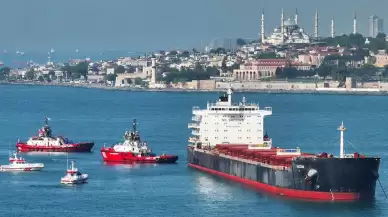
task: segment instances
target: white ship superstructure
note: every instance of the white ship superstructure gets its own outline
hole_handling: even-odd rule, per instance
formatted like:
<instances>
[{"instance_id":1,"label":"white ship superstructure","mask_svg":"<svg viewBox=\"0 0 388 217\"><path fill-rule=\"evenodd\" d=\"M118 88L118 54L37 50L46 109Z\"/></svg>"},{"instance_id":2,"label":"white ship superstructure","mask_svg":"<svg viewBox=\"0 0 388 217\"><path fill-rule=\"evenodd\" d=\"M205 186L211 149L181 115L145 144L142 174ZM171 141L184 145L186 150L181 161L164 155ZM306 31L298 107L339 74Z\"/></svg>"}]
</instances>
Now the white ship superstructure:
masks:
<instances>
[{"instance_id":1,"label":"white ship superstructure","mask_svg":"<svg viewBox=\"0 0 388 217\"><path fill-rule=\"evenodd\" d=\"M245 97L243 97L242 101L236 104L232 104L232 90L230 87L226 94L220 97L218 101L214 103L208 103L206 109L201 109L198 107L193 107L193 113L192 122L187 126L192 129L192 134L188 141L193 145L200 144L203 146L208 146L213 147L219 144L248 145L251 149L257 147L261 149L266 148L271 148L272 142L268 136L264 135L264 118L267 116L272 115L272 107L265 107L261 110L258 104L247 103Z\"/></svg>"}]
</instances>

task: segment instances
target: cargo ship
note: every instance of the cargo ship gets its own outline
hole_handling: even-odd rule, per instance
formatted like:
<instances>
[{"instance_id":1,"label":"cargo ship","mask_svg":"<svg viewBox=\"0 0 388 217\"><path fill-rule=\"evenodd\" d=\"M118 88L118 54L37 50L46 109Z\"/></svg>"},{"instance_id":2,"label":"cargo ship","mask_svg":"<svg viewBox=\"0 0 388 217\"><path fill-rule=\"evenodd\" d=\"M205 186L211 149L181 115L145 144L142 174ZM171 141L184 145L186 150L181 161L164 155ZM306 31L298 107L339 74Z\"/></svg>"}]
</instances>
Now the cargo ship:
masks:
<instances>
[{"instance_id":1,"label":"cargo ship","mask_svg":"<svg viewBox=\"0 0 388 217\"><path fill-rule=\"evenodd\" d=\"M94 142L74 142L65 137L59 136L54 137L52 134L52 130L48 123L49 118L46 117L44 126L38 130L38 135L31 137L25 142L18 139L16 147L19 152L90 152L94 145Z\"/></svg>"},{"instance_id":2,"label":"cargo ship","mask_svg":"<svg viewBox=\"0 0 388 217\"><path fill-rule=\"evenodd\" d=\"M282 196L301 199L330 201L335 200L341 201L367 200L374 198L376 185L379 175L380 158L367 156L357 153L344 154L344 133L346 129L342 123L338 129L340 133L340 152L339 157L325 152L319 154L305 153L298 148L292 149L279 148L272 145L272 140L264 130L264 118L272 114L272 107L265 107L261 109L258 104L247 103L245 97L237 104L232 103L233 90L229 88L226 93L219 98L217 102L207 104L207 108L193 107L192 123L187 126L192 129L192 134L188 140L187 156L188 166L199 170L208 173L248 185L262 191Z\"/></svg>"},{"instance_id":3,"label":"cargo ship","mask_svg":"<svg viewBox=\"0 0 388 217\"><path fill-rule=\"evenodd\" d=\"M137 123L136 119L133 119L132 128L133 126L133 131L125 131L123 141L109 147L105 147L105 146L100 149L101 155L104 161L110 163L174 163L178 160L178 156L174 155L170 155L164 154L158 155L154 154L148 146L147 142L142 140L139 132L136 127Z\"/></svg>"}]
</instances>

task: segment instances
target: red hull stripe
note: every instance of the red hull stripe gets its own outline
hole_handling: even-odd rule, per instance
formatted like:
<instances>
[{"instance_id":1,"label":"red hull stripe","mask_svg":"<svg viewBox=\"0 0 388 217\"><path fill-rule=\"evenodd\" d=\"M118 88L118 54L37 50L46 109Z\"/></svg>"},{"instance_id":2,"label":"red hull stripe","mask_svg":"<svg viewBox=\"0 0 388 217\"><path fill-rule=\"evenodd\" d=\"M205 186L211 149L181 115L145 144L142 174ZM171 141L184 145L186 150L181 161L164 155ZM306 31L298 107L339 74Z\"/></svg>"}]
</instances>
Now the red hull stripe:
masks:
<instances>
[{"instance_id":1,"label":"red hull stripe","mask_svg":"<svg viewBox=\"0 0 388 217\"><path fill-rule=\"evenodd\" d=\"M263 190L274 194L283 196L303 199L324 200L337 200L348 201L359 200L361 194L357 193L337 193L309 191L299 190L290 189L277 187L262 183L234 176L221 172L210 169L193 164L188 164L189 166L211 174L223 177L227 179L245 184L253 187L257 189Z\"/></svg>"}]
</instances>

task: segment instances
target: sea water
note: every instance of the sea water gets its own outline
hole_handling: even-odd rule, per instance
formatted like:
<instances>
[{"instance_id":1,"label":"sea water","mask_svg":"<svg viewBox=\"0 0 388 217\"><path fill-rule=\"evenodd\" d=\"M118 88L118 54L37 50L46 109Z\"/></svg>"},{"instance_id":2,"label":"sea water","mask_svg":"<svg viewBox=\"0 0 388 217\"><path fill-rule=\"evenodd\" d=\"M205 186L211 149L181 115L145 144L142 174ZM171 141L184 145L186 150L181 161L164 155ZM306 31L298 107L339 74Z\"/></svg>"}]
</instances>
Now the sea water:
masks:
<instances>
[{"instance_id":1,"label":"sea water","mask_svg":"<svg viewBox=\"0 0 388 217\"><path fill-rule=\"evenodd\" d=\"M67 154L53 153L21 154L30 162L40 162L45 164L45 168L40 172L10 173L0 173L0 216L94 216L205 216L266 216L277 217L296 216L313 217L348 216L388 216L388 202L378 182L375 201L370 202L355 202L351 203L302 201L274 196L216 177L188 168L186 164L186 154L187 140L191 130L186 128L191 119L193 105L205 107L207 101L216 99L221 93L180 93L113 91L92 89L11 85L1 85L0 90L0 164L7 164L9 150L14 150L17 139L26 140L37 132L44 123L44 117L49 116L53 134L65 136L75 141L92 141L96 143L92 153L69 153L68 158L75 161L81 172L89 174L89 184L71 187L59 185L60 178L65 174ZM273 115L265 119L265 130L272 139L275 146L290 148L300 147L304 152L326 152L339 155L339 134L337 128L343 120L348 130L345 134L345 153L359 152L364 154L381 156L380 177L381 184L388 189L388 176L386 166L388 143L388 98L383 96L353 96L319 95L235 93L234 100L240 100L244 95L248 102L259 102L262 107L273 106ZM155 153L170 153L179 155L178 163L169 165L119 165L110 165L102 162L99 149L105 145L110 145L122 139L125 130L130 130L133 117L137 119L139 132Z\"/></svg>"}]
</instances>

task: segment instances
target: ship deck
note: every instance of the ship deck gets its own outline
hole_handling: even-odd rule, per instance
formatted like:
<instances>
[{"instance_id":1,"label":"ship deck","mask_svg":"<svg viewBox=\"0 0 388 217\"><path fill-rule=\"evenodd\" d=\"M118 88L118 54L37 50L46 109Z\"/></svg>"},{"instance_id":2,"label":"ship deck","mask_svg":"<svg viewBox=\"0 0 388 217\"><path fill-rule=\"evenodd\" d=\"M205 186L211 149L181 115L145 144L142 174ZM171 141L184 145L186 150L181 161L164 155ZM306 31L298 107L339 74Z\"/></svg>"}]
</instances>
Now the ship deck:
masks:
<instances>
[{"instance_id":1,"label":"ship deck","mask_svg":"<svg viewBox=\"0 0 388 217\"><path fill-rule=\"evenodd\" d=\"M320 157L320 155L310 153L306 153L300 152L300 154L291 153L289 154L285 153L279 154L279 150L288 150L286 149L275 148L265 149L249 149L248 145L229 144L225 145L216 145L214 149L211 150L213 153L220 154L242 159L274 166L289 167L291 166L293 158L298 157L307 158Z\"/></svg>"}]
</instances>

